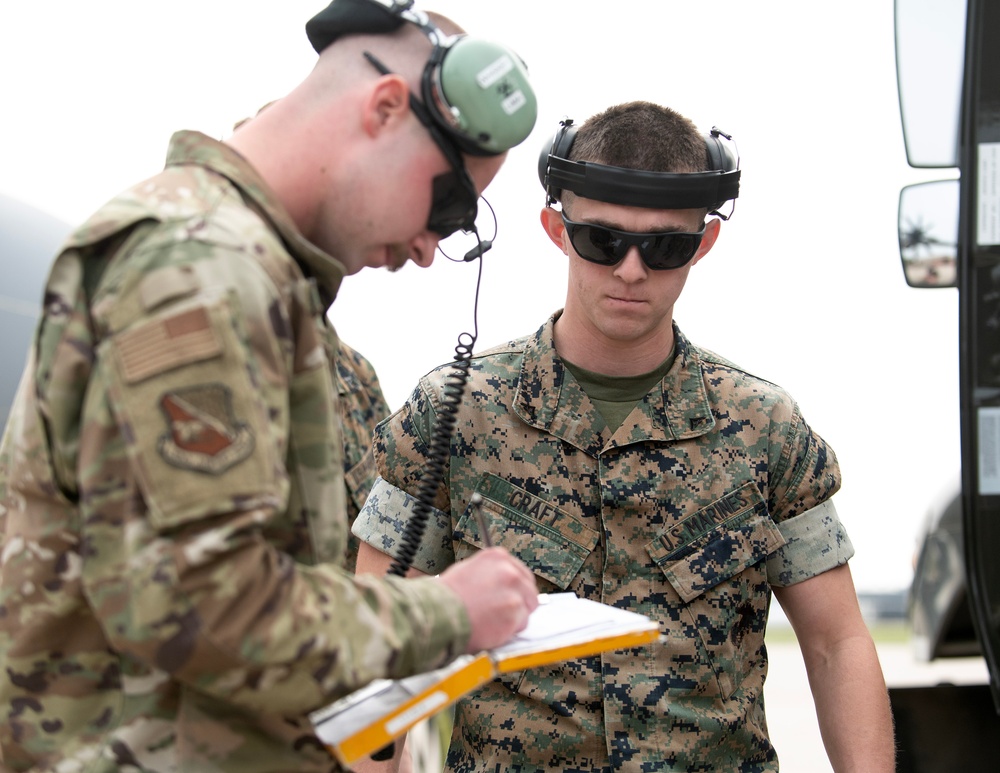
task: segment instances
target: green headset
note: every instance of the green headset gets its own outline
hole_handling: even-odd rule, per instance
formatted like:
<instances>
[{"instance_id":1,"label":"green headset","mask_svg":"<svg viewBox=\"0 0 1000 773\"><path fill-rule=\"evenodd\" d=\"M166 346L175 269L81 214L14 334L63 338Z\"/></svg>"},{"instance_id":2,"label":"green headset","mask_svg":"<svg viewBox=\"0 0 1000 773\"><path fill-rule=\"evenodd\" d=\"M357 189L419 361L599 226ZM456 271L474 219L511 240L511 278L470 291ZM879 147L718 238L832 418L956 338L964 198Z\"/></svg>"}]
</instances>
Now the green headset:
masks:
<instances>
[{"instance_id":1,"label":"green headset","mask_svg":"<svg viewBox=\"0 0 1000 773\"><path fill-rule=\"evenodd\" d=\"M543 147L538 164L539 179L546 192L546 207L559 200L563 190L568 190L579 196L615 204L658 209L690 209L704 207L724 220L733 214L723 215L718 209L738 196L740 172L738 155L733 148L731 136L714 127L705 135L707 171L695 173L676 173L656 172L609 166L591 162L568 160L578 126L570 119L564 119L549 144Z\"/></svg>"},{"instance_id":2,"label":"green headset","mask_svg":"<svg viewBox=\"0 0 1000 773\"><path fill-rule=\"evenodd\" d=\"M513 51L499 44L463 35L447 36L425 14L413 8L413 0L335 0L306 23L306 34L315 51L320 52L338 37L350 34L388 34L408 23L416 25L430 40L434 48L423 70L421 81L421 96L436 125L466 154L481 156L499 155L523 141L531 132L537 116L537 100L529 83L525 64Z\"/></svg>"}]
</instances>

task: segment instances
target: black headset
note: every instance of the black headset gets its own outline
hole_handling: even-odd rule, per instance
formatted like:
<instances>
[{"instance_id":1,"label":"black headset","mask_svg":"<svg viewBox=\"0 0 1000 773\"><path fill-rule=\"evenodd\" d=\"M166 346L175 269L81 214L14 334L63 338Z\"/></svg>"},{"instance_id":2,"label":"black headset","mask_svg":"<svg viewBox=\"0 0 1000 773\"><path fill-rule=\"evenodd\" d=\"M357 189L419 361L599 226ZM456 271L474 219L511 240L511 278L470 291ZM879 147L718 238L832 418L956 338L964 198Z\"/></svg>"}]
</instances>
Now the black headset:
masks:
<instances>
[{"instance_id":1,"label":"black headset","mask_svg":"<svg viewBox=\"0 0 1000 773\"><path fill-rule=\"evenodd\" d=\"M707 171L695 173L669 173L638 170L568 159L578 129L572 119L563 119L551 142L543 147L538 164L539 179L546 192L546 207L560 200L563 189L583 197L616 204L657 209L687 209L706 207L711 215L716 215L725 220L731 215L724 215L718 210L728 201L735 199L739 193L739 158L732 146L732 137L715 127L705 135Z\"/></svg>"}]
</instances>

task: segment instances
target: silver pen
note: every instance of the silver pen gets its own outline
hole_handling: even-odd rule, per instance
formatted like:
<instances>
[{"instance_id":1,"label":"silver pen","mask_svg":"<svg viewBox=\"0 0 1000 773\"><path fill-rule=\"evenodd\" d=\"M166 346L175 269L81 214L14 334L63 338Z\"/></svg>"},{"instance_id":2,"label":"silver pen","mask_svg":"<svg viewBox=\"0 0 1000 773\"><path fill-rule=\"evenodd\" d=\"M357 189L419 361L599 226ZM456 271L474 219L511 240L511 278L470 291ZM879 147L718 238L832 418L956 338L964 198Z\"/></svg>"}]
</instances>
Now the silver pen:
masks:
<instances>
[{"instance_id":1,"label":"silver pen","mask_svg":"<svg viewBox=\"0 0 1000 773\"><path fill-rule=\"evenodd\" d=\"M474 492L470 499L470 503L473 509L483 543L486 548L492 547L493 543L488 528L483 508L483 498L479 492Z\"/></svg>"}]
</instances>

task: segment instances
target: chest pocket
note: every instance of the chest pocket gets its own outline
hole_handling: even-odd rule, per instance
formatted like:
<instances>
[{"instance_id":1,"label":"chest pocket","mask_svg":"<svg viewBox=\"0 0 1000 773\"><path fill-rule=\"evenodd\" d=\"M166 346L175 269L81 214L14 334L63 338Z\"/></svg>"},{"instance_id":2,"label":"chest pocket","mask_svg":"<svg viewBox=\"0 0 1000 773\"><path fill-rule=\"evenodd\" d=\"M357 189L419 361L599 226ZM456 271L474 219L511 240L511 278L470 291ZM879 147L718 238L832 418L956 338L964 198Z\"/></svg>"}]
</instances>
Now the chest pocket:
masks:
<instances>
[{"instance_id":1,"label":"chest pocket","mask_svg":"<svg viewBox=\"0 0 1000 773\"><path fill-rule=\"evenodd\" d=\"M486 474L479 482L475 490L483 497L484 519L494 544L502 546L526 564L539 577L561 590L566 589L598 542L599 534L577 518L544 499L534 495L494 475ZM456 557L462 558L473 551L467 546L485 547L475 514L470 505L455 525ZM551 588L540 588L543 592Z\"/></svg>"},{"instance_id":2,"label":"chest pocket","mask_svg":"<svg viewBox=\"0 0 1000 773\"><path fill-rule=\"evenodd\" d=\"M690 602L707 590L762 561L785 543L776 524L767 516L766 506L755 484L748 483L671 527L646 546L648 552L683 601Z\"/></svg>"},{"instance_id":3,"label":"chest pocket","mask_svg":"<svg viewBox=\"0 0 1000 773\"><path fill-rule=\"evenodd\" d=\"M766 558L786 542L768 515L766 505L754 483L748 483L670 527L645 547L681 601L664 633L668 649L677 654L670 669L671 694L731 695L749 674L763 681L763 638L769 603L769 592L766 575ZM691 646L696 646L699 656L692 661Z\"/></svg>"}]
</instances>

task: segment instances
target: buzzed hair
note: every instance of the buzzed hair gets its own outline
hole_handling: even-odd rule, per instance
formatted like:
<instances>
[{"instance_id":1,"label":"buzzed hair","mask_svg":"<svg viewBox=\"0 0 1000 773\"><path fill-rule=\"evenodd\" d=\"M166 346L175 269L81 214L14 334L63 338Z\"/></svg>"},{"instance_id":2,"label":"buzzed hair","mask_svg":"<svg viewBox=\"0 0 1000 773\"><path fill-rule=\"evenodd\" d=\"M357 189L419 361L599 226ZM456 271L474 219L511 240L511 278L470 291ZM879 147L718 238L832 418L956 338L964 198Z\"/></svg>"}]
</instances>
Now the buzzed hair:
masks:
<instances>
[{"instance_id":1,"label":"buzzed hair","mask_svg":"<svg viewBox=\"0 0 1000 773\"><path fill-rule=\"evenodd\" d=\"M676 173L693 173L706 171L708 164L705 138L689 119L668 108L644 101L635 101L611 107L587 119L577 130L570 153L570 159L645 171Z\"/></svg>"},{"instance_id":2,"label":"buzzed hair","mask_svg":"<svg viewBox=\"0 0 1000 773\"><path fill-rule=\"evenodd\" d=\"M402 75L408 82L412 91L419 95L421 74L426 63L431 54L432 46L424 32L413 23L405 22L392 32L382 33L352 33L341 36L325 47L320 54L313 72L306 82L311 92L323 98L331 90L350 86L362 78L377 76L377 72L363 54L369 51L380 59L390 71ZM437 13L427 13L428 18L447 36L464 34L463 28L449 18Z\"/></svg>"}]
</instances>

